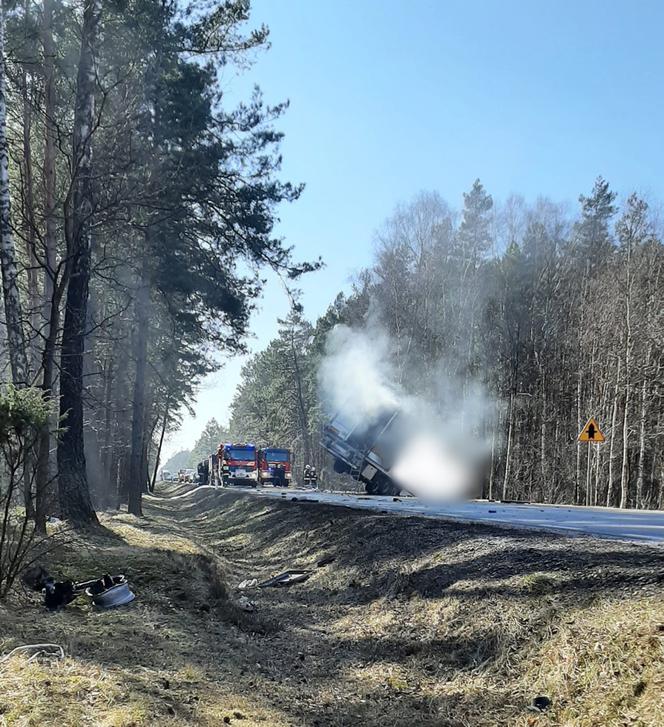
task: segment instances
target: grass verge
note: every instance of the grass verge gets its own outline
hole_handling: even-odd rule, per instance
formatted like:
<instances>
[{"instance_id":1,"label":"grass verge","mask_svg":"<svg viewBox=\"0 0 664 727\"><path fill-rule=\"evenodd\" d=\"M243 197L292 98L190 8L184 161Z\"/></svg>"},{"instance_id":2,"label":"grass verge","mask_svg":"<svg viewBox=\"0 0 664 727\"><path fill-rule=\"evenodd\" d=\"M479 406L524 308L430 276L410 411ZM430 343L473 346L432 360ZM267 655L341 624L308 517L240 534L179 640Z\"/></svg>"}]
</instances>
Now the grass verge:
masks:
<instances>
[{"instance_id":1,"label":"grass verge","mask_svg":"<svg viewBox=\"0 0 664 727\"><path fill-rule=\"evenodd\" d=\"M46 565L52 572L79 579L105 572L125 572L138 596L133 604L114 611L96 612L82 599L57 613L46 613L36 599L20 598L0 607L0 653L21 644L47 641L61 644L67 655L64 661L14 658L0 666L0 724L15 725L306 725L452 725L659 725L664 708L664 550L649 547L535 533L517 532L368 513L298 502L264 501L240 493L204 490L177 498L149 498L144 520L121 514L103 516L105 531L70 546ZM313 568L310 580L286 589L255 589L245 593L258 607L250 614L238 607L237 583L247 578L264 578L291 567ZM542 713L532 708L532 699L546 695L551 705ZM322 568L315 567L323 556L335 560Z\"/></svg>"}]
</instances>

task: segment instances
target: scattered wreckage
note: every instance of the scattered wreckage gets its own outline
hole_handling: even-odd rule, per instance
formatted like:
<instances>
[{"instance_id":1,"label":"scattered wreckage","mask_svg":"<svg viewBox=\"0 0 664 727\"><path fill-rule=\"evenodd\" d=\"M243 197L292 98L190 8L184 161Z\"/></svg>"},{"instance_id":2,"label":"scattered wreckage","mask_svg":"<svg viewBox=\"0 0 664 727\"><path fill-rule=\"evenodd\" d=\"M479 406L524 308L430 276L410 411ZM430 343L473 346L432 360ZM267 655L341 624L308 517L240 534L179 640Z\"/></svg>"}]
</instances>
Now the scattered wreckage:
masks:
<instances>
[{"instance_id":1,"label":"scattered wreckage","mask_svg":"<svg viewBox=\"0 0 664 727\"><path fill-rule=\"evenodd\" d=\"M26 571L22 578L24 585L32 590L43 594L44 604L48 610L58 610L82 595L86 595L96 607L106 609L128 604L135 599L135 595L131 590L125 576L104 574L100 577L80 582L69 580L57 581L42 566L37 566Z\"/></svg>"}]
</instances>

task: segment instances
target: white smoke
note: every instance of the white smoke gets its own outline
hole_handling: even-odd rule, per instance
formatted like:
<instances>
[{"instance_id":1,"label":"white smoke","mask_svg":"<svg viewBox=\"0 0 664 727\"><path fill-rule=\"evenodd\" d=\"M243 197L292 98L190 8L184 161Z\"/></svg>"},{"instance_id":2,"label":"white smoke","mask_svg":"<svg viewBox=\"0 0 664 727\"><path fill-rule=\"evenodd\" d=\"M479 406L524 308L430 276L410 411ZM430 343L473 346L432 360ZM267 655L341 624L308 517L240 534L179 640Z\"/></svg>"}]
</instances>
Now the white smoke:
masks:
<instances>
[{"instance_id":1,"label":"white smoke","mask_svg":"<svg viewBox=\"0 0 664 727\"><path fill-rule=\"evenodd\" d=\"M424 498L448 500L458 500L479 495L484 463L489 450L489 436L484 425L489 411L489 402L479 386L456 386L444 372L445 366L427 366L428 374L408 368L404 377L409 387L428 392L426 396L409 393L399 382L396 352L388 334L380 324L369 323L359 329L338 324L329 334L324 358L319 371L319 381L327 415L338 414L349 427L368 427L382 412L399 410L398 427L391 444L396 454L389 474L404 490Z\"/></svg>"},{"instance_id":2,"label":"white smoke","mask_svg":"<svg viewBox=\"0 0 664 727\"><path fill-rule=\"evenodd\" d=\"M391 470L391 475L406 490L423 498L434 499L457 500L466 498L472 494L475 475L474 468L451 451L436 433L421 432L410 437Z\"/></svg>"},{"instance_id":3,"label":"white smoke","mask_svg":"<svg viewBox=\"0 0 664 727\"><path fill-rule=\"evenodd\" d=\"M395 382L396 376L391 364L392 354L389 339L383 330L377 327L359 330L340 324L330 331L326 343L326 353L319 370L319 374L325 405L329 413L341 412L345 421L353 426L357 426L373 419L383 410L396 409L403 398Z\"/></svg>"}]
</instances>

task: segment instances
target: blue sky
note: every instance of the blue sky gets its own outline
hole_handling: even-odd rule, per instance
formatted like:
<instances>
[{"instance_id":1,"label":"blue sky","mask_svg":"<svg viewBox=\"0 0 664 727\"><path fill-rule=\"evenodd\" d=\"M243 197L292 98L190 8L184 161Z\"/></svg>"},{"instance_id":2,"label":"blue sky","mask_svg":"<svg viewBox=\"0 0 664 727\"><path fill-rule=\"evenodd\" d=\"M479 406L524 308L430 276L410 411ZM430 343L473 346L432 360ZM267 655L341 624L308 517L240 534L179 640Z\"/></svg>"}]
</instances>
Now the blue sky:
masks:
<instances>
[{"instance_id":1,"label":"blue sky","mask_svg":"<svg viewBox=\"0 0 664 727\"><path fill-rule=\"evenodd\" d=\"M541 195L574 204L579 194L590 190L595 177L601 173L623 197L634 189L654 200L664 200L664 1L478 0L474 3L437 0L253 0L253 24L268 24L272 45L241 77L229 71L225 77L230 99L240 98L257 82L270 104L289 98L291 106L277 125L285 134L283 177L307 184L300 201L281 210L279 232L302 259L324 258L327 267L301 283L307 315L314 320L371 258L373 232L400 202L409 200L422 190L437 190L454 206L459 206L462 194L478 176L497 201L517 192L531 200ZM194 417L186 417L181 431L170 438L165 454L192 444L211 415L225 422L242 363L236 359L204 384ZM263 348L276 331L276 319L289 308L278 282L271 281L253 323L252 350Z\"/></svg>"}]
</instances>

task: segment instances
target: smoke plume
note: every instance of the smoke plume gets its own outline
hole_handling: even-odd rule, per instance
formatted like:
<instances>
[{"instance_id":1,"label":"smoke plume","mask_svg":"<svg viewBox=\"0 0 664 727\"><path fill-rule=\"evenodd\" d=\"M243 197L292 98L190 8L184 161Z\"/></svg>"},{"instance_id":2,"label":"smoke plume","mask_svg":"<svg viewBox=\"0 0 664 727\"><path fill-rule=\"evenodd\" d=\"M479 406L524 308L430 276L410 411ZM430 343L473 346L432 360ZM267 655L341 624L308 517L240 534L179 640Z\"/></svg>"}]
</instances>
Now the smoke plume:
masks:
<instances>
[{"instance_id":1,"label":"smoke plume","mask_svg":"<svg viewBox=\"0 0 664 727\"><path fill-rule=\"evenodd\" d=\"M418 367L404 364L384 327L378 323L367 323L361 329L339 324L328 335L326 353L319 371L319 382L327 415L338 414L349 427L359 431L368 430L380 415L393 411L400 411L389 446L392 450L390 476L407 492L430 499L457 500L479 495L489 447L489 437L485 425L490 409L489 402L480 387L454 383L443 364Z\"/></svg>"}]
</instances>

